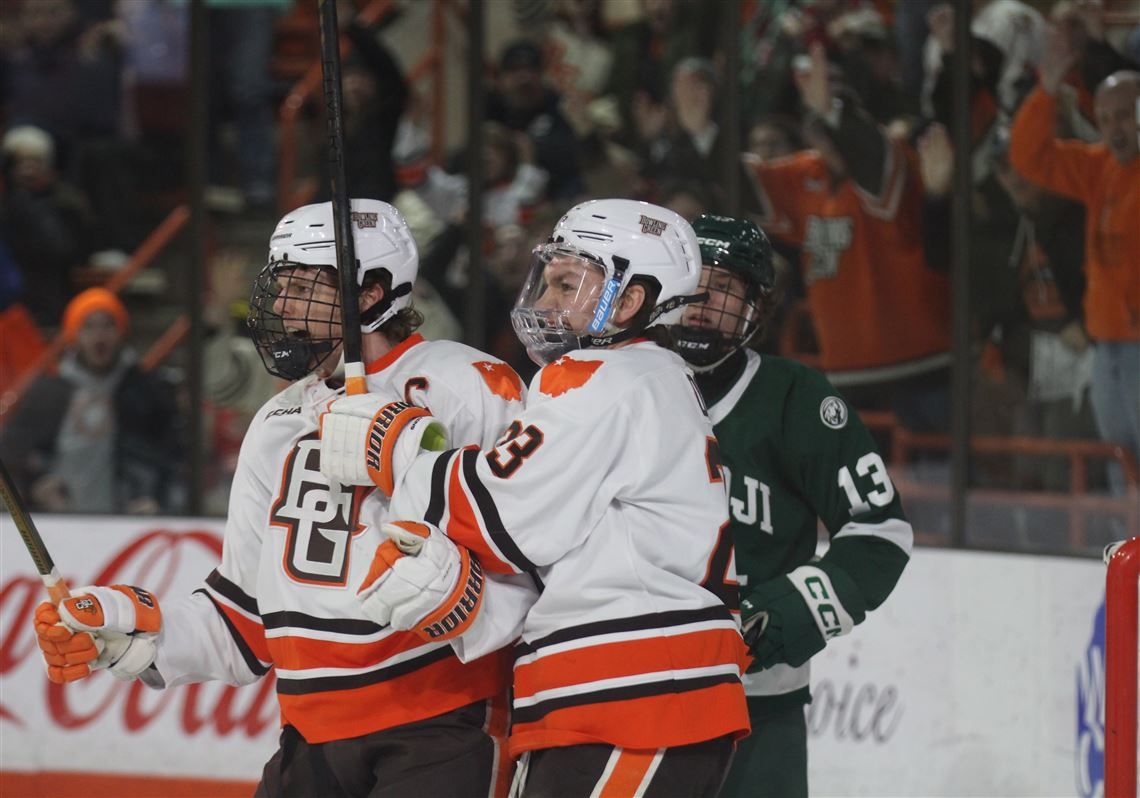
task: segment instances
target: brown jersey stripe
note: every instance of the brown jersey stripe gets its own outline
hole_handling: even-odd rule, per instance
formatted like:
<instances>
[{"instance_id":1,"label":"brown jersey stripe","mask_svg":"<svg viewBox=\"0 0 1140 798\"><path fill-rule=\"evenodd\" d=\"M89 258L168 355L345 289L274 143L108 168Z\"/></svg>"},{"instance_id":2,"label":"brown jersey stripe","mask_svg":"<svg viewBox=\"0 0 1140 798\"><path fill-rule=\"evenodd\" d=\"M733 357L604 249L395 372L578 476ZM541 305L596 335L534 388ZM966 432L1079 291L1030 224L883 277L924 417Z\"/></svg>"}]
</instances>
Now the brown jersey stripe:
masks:
<instances>
[{"instance_id":1,"label":"brown jersey stripe","mask_svg":"<svg viewBox=\"0 0 1140 798\"><path fill-rule=\"evenodd\" d=\"M386 667L382 667L363 673L341 676L332 676L309 678L286 678L278 674L277 691L279 695L301 695L354 689L394 679L413 672L439 661L449 659L457 659L450 645L443 645L420 656Z\"/></svg>"},{"instance_id":2,"label":"brown jersey stripe","mask_svg":"<svg viewBox=\"0 0 1140 798\"><path fill-rule=\"evenodd\" d=\"M477 462L482 453L473 447L462 451L461 458L464 479L483 519L483 528L504 556L521 572L534 574L536 567L523 553L507 531L491 495L478 476Z\"/></svg>"},{"instance_id":3,"label":"brown jersey stripe","mask_svg":"<svg viewBox=\"0 0 1140 798\"><path fill-rule=\"evenodd\" d=\"M599 635L642 630L673 627L694 623L731 620L732 616L727 608L721 604L690 610L678 610L614 619L609 619L565 628L528 643L520 643L515 647L516 657L526 656L544 647L573 640Z\"/></svg>"},{"instance_id":4,"label":"brown jersey stripe","mask_svg":"<svg viewBox=\"0 0 1140 798\"><path fill-rule=\"evenodd\" d=\"M206 584L213 590L231 602L252 615L260 615L256 599L246 593L236 584L222 575L216 568L206 578Z\"/></svg>"},{"instance_id":5,"label":"brown jersey stripe","mask_svg":"<svg viewBox=\"0 0 1140 798\"><path fill-rule=\"evenodd\" d=\"M535 723L552 712L566 708L622 701L633 699L698 691L720 684L740 685L741 681L739 674L728 673L694 677L690 679L678 678L668 678L658 681L604 689L549 699L524 707L514 706L512 718L516 724Z\"/></svg>"},{"instance_id":6,"label":"brown jersey stripe","mask_svg":"<svg viewBox=\"0 0 1140 798\"><path fill-rule=\"evenodd\" d=\"M747 653L740 635L735 628L725 629L703 630L665 637L659 636L614 642L550 654L524 664L517 664L514 673L514 688L516 699L529 697L545 691L572 686L580 683L627 677L661 670L665 666L676 671L711 667L729 664L741 665Z\"/></svg>"},{"instance_id":7,"label":"brown jersey stripe","mask_svg":"<svg viewBox=\"0 0 1140 798\"><path fill-rule=\"evenodd\" d=\"M294 611L278 611L263 614L262 620L267 630L274 629L293 628L350 635L360 635L365 636L378 634L385 628L373 622L361 619L325 618Z\"/></svg>"},{"instance_id":8,"label":"brown jersey stripe","mask_svg":"<svg viewBox=\"0 0 1140 798\"><path fill-rule=\"evenodd\" d=\"M259 676L264 675L270 669L262 662L271 662L264 636L264 631L259 625L229 608L221 604L204 589L197 589L194 593L200 593L209 599L220 616L244 661L251 672ZM255 653L255 647L260 654Z\"/></svg>"}]
</instances>

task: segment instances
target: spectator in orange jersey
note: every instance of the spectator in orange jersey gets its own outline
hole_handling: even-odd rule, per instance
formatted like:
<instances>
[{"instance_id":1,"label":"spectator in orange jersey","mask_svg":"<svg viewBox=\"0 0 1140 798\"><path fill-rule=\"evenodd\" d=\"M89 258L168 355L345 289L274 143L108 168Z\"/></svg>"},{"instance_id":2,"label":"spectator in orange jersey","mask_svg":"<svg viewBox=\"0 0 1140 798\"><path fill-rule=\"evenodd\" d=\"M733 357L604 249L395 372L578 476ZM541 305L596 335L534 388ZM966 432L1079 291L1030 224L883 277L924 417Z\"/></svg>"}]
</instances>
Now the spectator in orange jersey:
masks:
<instances>
[{"instance_id":1,"label":"spectator in orange jersey","mask_svg":"<svg viewBox=\"0 0 1140 798\"><path fill-rule=\"evenodd\" d=\"M19 302L23 287L23 281L20 271L4 241L0 239L0 413L5 412L9 398L5 395L22 373L36 361L46 346L43 337L27 309Z\"/></svg>"},{"instance_id":2,"label":"spectator in orange jersey","mask_svg":"<svg viewBox=\"0 0 1140 798\"><path fill-rule=\"evenodd\" d=\"M904 144L892 141L854 101L833 91L823 48L815 45L806 68L797 73L797 84L808 113L806 133L812 150L765 162L751 153L742 157L754 187L760 224L772 235L802 249L801 261L809 306L819 344L821 368L852 405L861 409L892 409L907 428L940 431L948 427L949 407L947 387L950 352L950 309L948 279L927 265L922 250L921 183L915 152Z\"/></svg>"},{"instance_id":3,"label":"spectator in orange jersey","mask_svg":"<svg viewBox=\"0 0 1140 798\"><path fill-rule=\"evenodd\" d=\"M1086 206L1085 265L1087 284L1084 303L1086 329L1095 346L1091 397L1100 437L1125 446L1140 460L1140 143L1138 139L1137 105L1140 100L1140 72L1120 71L1108 77L1097 88L1094 99L1095 120L1103 141L1094 144L1056 139L1053 134L1057 91L1078 56L1064 36L1052 35L1040 68L1040 86L1030 95L1015 118L1011 132L1010 163L1026 178L1052 191L1083 202Z\"/></svg>"}]
</instances>

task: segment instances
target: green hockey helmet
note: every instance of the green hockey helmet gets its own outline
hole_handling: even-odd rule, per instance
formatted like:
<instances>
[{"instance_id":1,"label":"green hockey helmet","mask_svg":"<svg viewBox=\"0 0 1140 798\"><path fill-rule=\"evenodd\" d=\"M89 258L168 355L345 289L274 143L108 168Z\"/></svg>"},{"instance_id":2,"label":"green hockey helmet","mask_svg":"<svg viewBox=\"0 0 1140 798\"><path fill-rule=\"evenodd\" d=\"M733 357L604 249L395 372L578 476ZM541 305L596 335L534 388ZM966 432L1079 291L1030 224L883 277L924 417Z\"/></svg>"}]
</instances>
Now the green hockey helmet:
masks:
<instances>
[{"instance_id":1,"label":"green hockey helmet","mask_svg":"<svg viewBox=\"0 0 1140 798\"><path fill-rule=\"evenodd\" d=\"M703 264L725 269L743 278L749 286L750 292L759 295L769 295L774 288L776 279L771 242L759 227L749 220L711 214L703 214L694 222L693 227L697 237Z\"/></svg>"},{"instance_id":2,"label":"green hockey helmet","mask_svg":"<svg viewBox=\"0 0 1140 798\"><path fill-rule=\"evenodd\" d=\"M703 269L701 290L709 292L709 301L686 309L681 323L673 332L679 353L699 372L714 368L747 343L762 329L776 281L772 246L766 235L752 221L704 213L693 224L701 254Z\"/></svg>"}]
</instances>

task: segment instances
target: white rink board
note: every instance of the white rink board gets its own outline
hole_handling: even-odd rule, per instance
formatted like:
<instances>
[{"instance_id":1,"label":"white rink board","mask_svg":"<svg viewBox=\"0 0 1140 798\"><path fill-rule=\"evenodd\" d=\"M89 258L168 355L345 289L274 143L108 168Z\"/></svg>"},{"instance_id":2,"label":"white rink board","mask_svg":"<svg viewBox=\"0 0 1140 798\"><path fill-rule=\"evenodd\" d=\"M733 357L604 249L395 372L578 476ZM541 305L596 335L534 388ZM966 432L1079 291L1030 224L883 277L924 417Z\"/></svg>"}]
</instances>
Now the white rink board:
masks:
<instances>
[{"instance_id":1,"label":"white rink board","mask_svg":"<svg viewBox=\"0 0 1140 798\"><path fill-rule=\"evenodd\" d=\"M1089 654L1096 616L1104 597L1105 566L1097 561L918 549L893 594L847 637L836 639L813 662L813 705L808 708L810 788L812 796L1066 796L1095 794L1100 764L1078 768L1078 732L1083 731L1082 745L1097 756L1103 749L1103 647ZM1084 695L1096 695L1083 714L1078 711L1078 683Z\"/></svg>"},{"instance_id":2,"label":"white rink board","mask_svg":"<svg viewBox=\"0 0 1140 798\"><path fill-rule=\"evenodd\" d=\"M1078 681L1097 694L1103 685L1102 649L1094 652L1092 669L1084 664L1103 594L1104 566L1096 561L951 552L919 548L893 596L850 635L835 641L814 660L814 704L809 709L812 795L939 796L1090 795L1093 787L1078 787L1078 731L1095 752L1103 748L1103 703L1099 696L1090 705L1090 723L1078 724ZM30 614L45 594L7 514L0 519L0 770L61 770L254 780L276 746L277 709L271 678L239 690L211 684L160 692L121 683L104 673L62 690L47 683L31 629ZM196 588L219 559L222 524L217 520L92 519L47 516L37 518L43 538L70 584L125 582L146 586L167 602Z\"/></svg>"},{"instance_id":3,"label":"white rink board","mask_svg":"<svg viewBox=\"0 0 1140 798\"><path fill-rule=\"evenodd\" d=\"M279 718L272 677L239 689L213 684L154 691L138 683L122 683L104 672L65 688L49 684L30 623L35 606L47 596L9 516L2 514L0 522L0 769L22 771L71 771L258 780L263 765L277 747ZM195 590L220 560L222 524L219 520L100 518L37 516L37 526L55 563L72 588L96 582L137 584L153 591L164 603Z\"/></svg>"}]
</instances>

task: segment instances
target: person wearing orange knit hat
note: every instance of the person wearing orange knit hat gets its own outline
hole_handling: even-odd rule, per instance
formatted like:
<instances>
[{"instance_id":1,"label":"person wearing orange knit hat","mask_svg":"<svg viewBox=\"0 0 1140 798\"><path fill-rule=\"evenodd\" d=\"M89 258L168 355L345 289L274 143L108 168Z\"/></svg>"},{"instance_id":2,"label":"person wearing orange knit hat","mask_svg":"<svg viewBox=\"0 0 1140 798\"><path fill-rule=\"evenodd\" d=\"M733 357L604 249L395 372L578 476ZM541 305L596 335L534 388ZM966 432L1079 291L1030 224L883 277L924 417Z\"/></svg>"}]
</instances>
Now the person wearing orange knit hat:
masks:
<instances>
[{"instance_id":1,"label":"person wearing orange knit hat","mask_svg":"<svg viewBox=\"0 0 1140 798\"><path fill-rule=\"evenodd\" d=\"M178 415L173 388L155 374L143 372L125 341L131 324L126 307L114 293L98 286L81 292L66 305L60 325L69 345L55 374L46 374L32 385L0 437L0 453L35 509L52 512L119 513L154 513L171 508L171 490L181 457Z\"/></svg>"}]
</instances>

